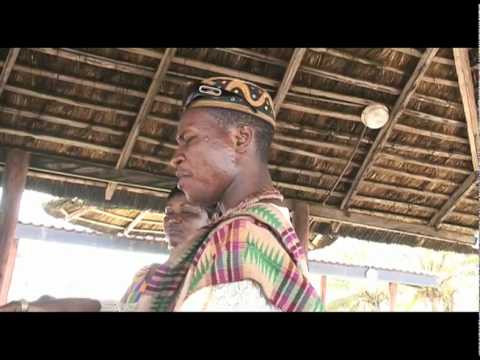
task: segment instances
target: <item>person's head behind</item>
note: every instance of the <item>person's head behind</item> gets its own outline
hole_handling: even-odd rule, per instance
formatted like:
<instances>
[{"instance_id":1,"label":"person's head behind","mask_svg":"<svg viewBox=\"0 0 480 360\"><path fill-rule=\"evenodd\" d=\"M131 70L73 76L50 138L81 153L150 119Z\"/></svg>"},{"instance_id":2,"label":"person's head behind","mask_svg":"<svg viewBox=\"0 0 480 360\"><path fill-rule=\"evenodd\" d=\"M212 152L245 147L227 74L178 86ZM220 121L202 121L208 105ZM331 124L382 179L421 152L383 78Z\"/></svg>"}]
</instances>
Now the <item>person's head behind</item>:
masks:
<instances>
[{"instance_id":1,"label":"person's head behind","mask_svg":"<svg viewBox=\"0 0 480 360\"><path fill-rule=\"evenodd\" d=\"M200 229L208 224L209 220L209 215L206 209L188 202L184 193L177 188L174 188L169 195L166 202L164 224L165 232L170 246L175 247L192 236L199 233Z\"/></svg>"},{"instance_id":2,"label":"person's head behind","mask_svg":"<svg viewBox=\"0 0 480 360\"><path fill-rule=\"evenodd\" d=\"M179 146L172 160L172 166L176 169L179 180L178 184L191 202L207 206L217 203L224 192L240 173L248 174L249 170L261 167L267 167L269 151L273 136L274 129L272 125L274 118L271 98L263 89L251 87L244 89L248 84L235 80L237 88L232 88L238 93L242 93L244 98L234 96L213 100L201 98L195 102L182 114L177 132L177 141ZM244 101L244 104L231 104L227 101L238 102ZM256 111L249 111L250 107ZM257 98L256 102L252 97Z\"/></svg>"}]
</instances>

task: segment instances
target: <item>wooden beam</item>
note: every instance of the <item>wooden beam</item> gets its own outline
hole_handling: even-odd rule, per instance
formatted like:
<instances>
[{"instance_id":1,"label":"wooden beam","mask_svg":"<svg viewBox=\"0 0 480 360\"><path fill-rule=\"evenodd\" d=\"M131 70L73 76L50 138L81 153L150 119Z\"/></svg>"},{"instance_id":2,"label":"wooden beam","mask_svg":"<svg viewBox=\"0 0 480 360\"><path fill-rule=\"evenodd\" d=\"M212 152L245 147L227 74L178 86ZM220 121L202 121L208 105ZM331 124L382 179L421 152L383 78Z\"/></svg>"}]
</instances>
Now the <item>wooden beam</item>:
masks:
<instances>
[{"instance_id":1,"label":"wooden beam","mask_svg":"<svg viewBox=\"0 0 480 360\"><path fill-rule=\"evenodd\" d=\"M131 221L125 229L123 233L124 236L128 236L131 231L137 226L148 213L148 211L140 211L138 215Z\"/></svg>"},{"instance_id":2,"label":"wooden beam","mask_svg":"<svg viewBox=\"0 0 480 360\"><path fill-rule=\"evenodd\" d=\"M103 145L94 144L90 142L54 136L41 134L37 134L25 131L8 128L0 127L0 133L18 136L29 137L35 139L54 143L59 145L74 146L82 148L114 154L120 154L121 150L119 149ZM133 153L132 156L134 158L164 165L169 165L169 161L163 160L157 157L144 154Z\"/></svg>"},{"instance_id":3,"label":"wooden beam","mask_svg":"<svg viewBox=\"0 0 480 360\"><path fill-rule=\"evenodd\" d=\"M393 176L400 176L410 180L414 179L415 180L428 182L434 184L441 184L449 186L456 186L460 185L456 182L451 180L436 177L434 179L430 176L421 175L412 173L407 171L395 168L391 168L381 165L377 164L371 167L376 170L381 171L386 174Z\"/></svg>"},{"instance_id":4,"label":"wooden beam","mask_svg":"<svg viewBox=\"0 0 480 360\"><path fill-rule=\"evenodd\" d=\"M251 81L258 84L267 85L273 87L278 87L280 83L279 81L246 72L200 61L176 56L171 61L176 64L198 69L205 70L218 74L229 76ZM159 59L163 58L163 54L157 51L144 48L119 48L119 50L135 54L149 57Z\"/></svg>"},{"instance_id":5,"label":"wooden beam","mask_svg":"<svg viewBox=\"0 0 480 360\"><path fill-rule=\"evenodd\" d=\"M387 198L378 198L373 195L369 194L361 194L363 195L358 194L355 198L356 200L364 202L368 202L380 205L403 208L405 210L413 210L430 213L435 213L436 208L430 206L418 205L413 203L395 200L391 200Z\"/></svg>"},{"instance_id":6,"label":"wooden beam","mask_svg":"<svg viewBox=\"0 0 480 360\"><path fill-rule=\"evenodd\" d=\"M428 219L422 219L415 217L406 215L402 215L395 213L383 211L368 210L352 206L348 211L352 213L364 214L382 218L389 219L395 221L408 224L418 224L428 226ZM452 232L453 233L457 233L464 234L468 236L474 236L476 232L475 228L468 227L461 225L456 225L443 223L440 229L444 229Z\"/></svg>"},{"instance_id":7,"label":"wooden beam","mask_svg":"<svg viewBox=\"0 0 480 360\"><path fill-rule=\"evenodd\" d=\"M152 234L165 235L165 231L164 230L160 230L144 229L132 229L132 232L143 233Z\"/></svg>"},{"instance_id":8,"label":"wooden beam","mask_svg":"<svg viewBox=\"0 0 480 360\"><path fill-rule=\"evenodd\" d=\"M96 55L74 50L41 49L32 49L32 50L62 57L76 61L84 62L89 64L134 74L138 75L151 77L154 73L150 68L138 65L102 57ZM124 95L140 97L144 97L145 93L131 89L80 79L60 74L50 74L45 70L32 69L22 66L15 66L15 70L28 72L52 78L59 80L73 82L81 85L90 86L104 90L116 92L119 91ZM343 99L342 105L356 106L374 103L374 101L325 91L293 86L292 90L301 93L292 92L288 92L288 96L301 97L308 97L314 100L329 101L341 101L337 99ZM413 94L416 100L432 103L441 106L460 108L461 104L454 103L441 99L418 94ZM166 100L171 104L181 106L181 101L158 95L155 100L160 101ZM308 111L315 114L313 107L304 106L302 111ZM161 58L161 54L156 52L154 56L150 49L145 52L157 58ZM178 76L187 76L186 74L174 73ZM328 116L334 117L335 112L331 112ZM315 97L308 94L315 94ZM218 70L222 71L223 67ZM170 70L168 73L173 74ZM268 81L271 79L264 78ZM302 71L301 67L298 71Z\"/></svg>"},{"instance_id":9,"label":"wooden beam","mask_svg":"<svg viewBox=\"0 0 480 360\"><path fill-rule=\"evenodd\" d=\"M259 61L273 65L284 67L288 66L288 61L254 51L249 50L244 48L215 48L216 50L228 53L239 56L245 57L254 60Z\"/></svg>"},{"instance_id":10,"label":"wooden beam","mask_svg":"<svg viewBox=\"0 0 480 360\"><path fill-rule=\"evenodd\" d=\"M337 119L355 122L361 122L361 115L348 114L343 112L331 111L295 103L290 102L282 104L282 108L289 110L305 113L327 117L331 117ZM467 124L463 121L446 118L417 111L405 109L403 113L411 117L426 120L440 125L458 128L466 128ZM313 99L320 100L317 97Z\"/></svg>"},{"instance_id":11,"label":"wooden beam","mask_svg":"<svg viewBox=\"0 0 480 360\"><path fill-rule=\"evenodd\" d=\"M151 68L100 56L86 52L70 49L31 48L30 50L64 58L74 61L84 63L95 66L124 72L151 78L154 72ZM211 71L222 75L233 76L258 83L266 87L275 88L279 86L279 81L260 76L198 61L184 58L174 57L173 62L182 65L188 66L199 69ZM296 92L308 95L314 94L329 99L341 99L356 104L360 103L366 105L375 102L371 100L325 91L296 86L292 86L292 91L287 94L294 97ZM419 94L415 94L414 99L443 106L454 107L461 107L461 105L447 100ZM156 51L142 48L119 48L119 50L150 57L158 59L162 59L162 54ZM325 74L332 78L352 84L352 79L341 75L326 72ZM193 78L186 74L176 73L169 71L169 74L186 78ZM373 89L379 85L369 85L364 83L363 85ZM172 81L171 77L167 77L168 81ZM307 68L307 72L313 69ZM301 67L298 71L303 71ZM321 76L318 72L316 75Z\"/></svg>"},{"instance_id":12,"label":"wooden beam","mask_svg":"<svg viewBox=\"0 0 480 360\"><path fill-rule=\"evenodd\" d=\"M394 150L398 150L412 153L445 158L450 159L464 160L468 161L471 160L471 156L467 154L455 152L451 152L440 150L434 148L430 149L419 146L413 146L396 143L388 142L383 147ZM364 141L368 142L369 140Z\"/></svg>"},{"instance_id":13,"label":"wooden beam","mask_svg":"<svg viewBox=\"0 0 480 360\"><path fill-rule=\"evenodd\" d=\"M114 113L126 116L135 116L135 112L130 110L115 108L108 106L81 101L64 96L49 94L35 90L27 89L16 86L7 85L5 89L14 93L26 96L29 96L41 99L46 100L57 102L68 105L95 110L98 111L110 113Z\"/></svg>"},{"instance_id":14,"label":"wooden beam","mask_svg":"<svg viewBox=\"0 0 480 360\"><path fill-rule=\"evenodd\" d=\"M73 178L57 175L41 173L34 171L29 171L29 176L52 179L52 180L65 181L79 182L80 184L84 184L92 186L105 186L105 182L100 179L96 181L91 181L80 179ZM162 192L156 191L146 190L134 187L123 186L120 188L130 191L143 193L150 194L154 196L158 196L164 198L166 194ZM445 226L445 229L452 229L453 232L463 231L463 227L459 226L449 226ZM405 216L395 215L390 218L397 221L401 218L401 222L405 223L404 218L408 218ZM422 223L422 220L412 217L412 221L415 220L415 223ZM326 193L328 190L321 190L321 193ZM358 211L357 209L352 208L352 212ZM369 210L368 214L373 214L373 212ZM367 212L364 210L358 210L360 212ZM344 194L339 194L340 198ZM382 213L380 220L384 215ZM376 216L374 217L378 219L380 217ZM299 190L304 190L303 188Z\"/></svg>"},{"instance_id":15,"label":"wooden beam","mask_svg":"<svg viewBox=\"0 0 480 360\"><path fill-rule=\"evenodd\" d=\"M20 48L11 48L8 53L7 57L3 65L2 72L1 70L0 77L0 96L1 96L4 90L9 78L14 66L19 54L20 50Z\"/></svg>"},{"instance_id":16,"label":"wooden beam","mask_svg":"<svg viewBox=\"0 0 480 360\"><path fill-rule=\"evenodd\" d=\"M381 198L377 198L371 195L359 195L355 198L361 201L366 202L400 208L404 210L413 210L426 212L428 217L436 211L436 208L428 206L420 205L394 200L385 199ZM274 180L274 185L282 188L310 193L322 196L324 200L329 192L328 189L303 185L288 183ZM460 213L455 213L456 215L468 217L472 220L476 220L476 216L472 214ZM329 196L340 198L343 197L344 193L337 191L333 191ZM403 215L392 213L392 215L400 219ZM427 223L427 219L417 218L425 224ZM333 227L338 231L338 224Z\"/></svg>"},{"instance_id":17,"label":"wooden beam","mask_svg":"<svg viewBox=\"0 0 480 360\"><path fill-rule=\"evenodd\" d=\"M305 251L306 256L308 253L308 249L310 233L309 228L309 205L303 201L295 200L293 203L293 224L298 237Z\"/></svg>"},{"instance_id":18,"label":"wooden beam","mask_svg":"<svg viewBox=\"0 0 480 360\"><path fill-rule=\"evenodd\" d=\"M274 106L275 114L278 114L281 106L287 94L297 72L301 64L303 58L306 52L306 48L295 48L291 58L284 75L283 79L274 99Z\"/></svg>"},{"instance_id":19,"label":"wooden beam","mask_svg":"<svg viewBox=\"0 0 480 360\"><path fill-rule=\"evenodd\" d=\"M32 137L38 140L42 140L64 145L75 146L117 154L119 153L119 149L93 144L87 142L46 135L34 134L19 130L3 128L0 128L0 132L14 135ZM427 177L419 175L407 173L400 170L386 168L375 164L372 168L388 173L411 177L421 181L426 181L458 186L457 183L444 179ZM294 151L298 154L311 157L322 160L328 161L332 158L327 158L311 151L299 150L286 146L279 145L279 150L290 152ZM151 138L139 135L138 140L151 144L164 146L174 149L176 144L170 144ZM168 165L168 161L160 158L141 154L133 154L132 157L157 163L164 165ZM63 119L59 122L53 117L49 117L44 119L55 123L60 123L83 128L87 124L66 119ZM426 166L435 167L434 164L420 162L413 159L402 159L402 161L407 161L411 163L417 163ZM299 170L295 168L283 167L281 171L286 171L299 174ZM37 113L23 112L17 114L35 117ZM328 174L318 173L313 172L308 174L310 176L328 176ZM176 121L165 119L165 123L174 123ZM103 127L98 127L97 131L104 131ZM15 113L15 110L9 108L8 112ZM397 148L404 149L399 145L391 145ZM334 161L344 164L346 160ZM353 166L361 166L357 163L353 163ZM107 133L113 132L117 130L107 131ZM460 168L457 172L464 172ZM279 136L283 139L288 139L286 137ZM350 179L346 180L351 183ZM319 143L318 146L323 145Z\"/></svg>"},{"instance_id":20,"label":"wooden beam","mask_svg":"<svg viewBox=\"0 0 480 360\"><path fill-rule=\"evenodd\" d=\"M353 147L349 145L345 145L341 143L330 142L319 140L308 139L296 136L284 135L280 133L274 133L274 140L277 140L289 142L293 142L299 144L315 146L321 148L329 148L345 152L351 152ZM365 154L366 150L360 148L359 154Z\"/></svg>"},{"instance_id":21,"label":"wooden beam","mask_svg":"<svg viewBox=\"0 0 480 360\"><path fill-rule=\"evenodd\" d=\"M224 75L237 77L257 83L264 86L279 87L279 82L275 80L245 72L231 69L220 66L189 59L176 57L172 60L175 63ZM395 88L358 79L306 66L301 66L299 71L308 73L325 78L346 83L352 85L363 87L393 95L400 94L400 90ZM351 102L360 101L365 104L374 103L374 100L363 99L350 96L296 86L291 86L291 92L298 92L310 95L315 92L319 93L323 93L323 96L346 100ZM161 58L162 54L156 51L142 48L120 48L120 50L145 56L156 58Z\"/></svg>"},{"instance_id":22,"label":"wooden beam","mask_svg":"<svg viewBox=\"0 0 480 360\"><path fill-rule=\"evenodd\" d=\"M438 228L440 224L449 214L454 208L471 190L475 183L478 179L478 173L473 172L466 178L462 184L451 196L445 203L442 207L431 219L429 224L437 228Z\"/></svg>"},{"instance_id":23,"label":"wooden beam","mask_svg":"<svg viewBox=\"0 0 480 360\"><path fill-rule=\"evenodd\" d=\"M109 128L104 126L74 121L44 114L39 114L24 110L7 107L1 107L0 110L13 115L18 115L56 123L62 125L73 126L83 128L88 128L94 131L99 131L114 135L124 135L125 131ZM20 88L15 86L7 86L8 90L16 93L43 99L105 112L113 112L128 116L135 116L135 112L121 109L77 101L61 96L43 94L32 90ZM472 157L466 154L444 152L437 150L424 149L420 147L398 144L386 143L385 147L393 147L400 150L429 155L466 160L470 160ZM356 140L356 136L348 133L342 134L337 132L318 129L304 125L297 125L279 120L277 123L278 127L327 136L331 136L346 140ZM354 121L359 121L359 117L354 115L345 114L337 112L313 109L289 103L284 103L283 106L289 109L313 113L325 116ZM164 118L152 115L148 115L148 119L165 125L173 126L177 126L178 121ZM170 104L179 105L182 101L165 96L157 96L156 101L164 101ZM425 136L431 136L445 140L448 135L425 131L421 133ZM412 127L403 126L401 130L411 133L416 134L418 130ZM465 143L468 141L462 138L450 138L455 141L459 140ZM371 144L373 142L369 139L362 139L363 143ZM140 141L147 140L139 137Z\"/></svg>"},{"instance_id":24,"label":"wooden beam","mask_svg":"<svg viewBox=\"0 0 480 360\"><path fill-rule=\"evenodd\" d=\"M16 64L13 70L20 72L51 79L88 87L117 94L139 98L145 98L146 92L133 89L117 85L114 85L99 81L95 81L83 78L73 76L50 71L48 70L30 67ZM172 105L182 106L182 101L175 99L172 97L161 95L156 95L155 101L160 101ZM0 66L4 63L0 61Z\"/></svg>"},{"instance_id":25,"label":"wooden beam","mask_svg":"<svg viewBox=\"0 0 480 360\"><path fill-rule=\"evenodd\" d=\"M331 80L345 83L349 85L360 87L383 93L391 95L400 95L400 90L394 87L373 82L365 80L354 78L347 76L318 69L313 67L303 66L302 71L311 75L318 76L327 79Z\"/></svg>"},{"instance_id":26,"label":"wooden beam","mask_svg":"<svg viewBox=\"0 0 480 360\"><path fill-rule=\"evenodd\" d=\"M18 130L4 128L0 128L0 133L15 135L20 136L32 137L36 139L51 142L57 144L82 147L88 149L104 151L111 153L118 154L120 149L112 148L81 141L57 137L30 133ZM449 180L437 178L433 178L414 174L406 173L396 169L391 169L379 166L373 166L373 168L388 174L405 176L422 181L445 184L449 186L458 186L458 184ZM305 170L286 166L276 165L269 165L270 170L278 170L293 173L299 175L303 174L316 177L325 177L335 181L336 175L315 171ZM367 180L363 180L367 184L373 184L378 187L390 190L393 188L398 192L410 192L415 193L416 189L406 188L399 185L391 185L374 182ZM145 160L164 165L168 165L168 161L160 158L141 154L133 154L132 157L142 160ZM421 190L423 191L417 191L426 196L432 196L445 199L448 195L430 192ZM149 143L161 143L157 140L147 138L140 135L139 140L145 141ZM318 158L318 154L312 152L304 151L302 155ZM343 179L343 182L352 183L352 179ZM291 148L287 147L279 150L291 151ZM359 166L359 163L354 163L353 166ZM160 145L164 146L165 142ZM73 123L70 125L77 125Z\"/></svg>"},{"instance_id":27,"label":"wooden beam","mask_svg":"<svg viewBox=\"0 0 480 360\"><path fill-rule=\"evenodd\" d=\"M458 81L467 125L467 129L474 171L478 171L479 169L480 155L479 123L477 103L475 96L474 86L469 58L468 49L462 48L454 48L453 51Z\"/></svg>"},{"instance_id":28,"label":"wooden beam","mask_svg":"<svg viewBox=\"0 0 480 360\"><path fill-rule=\"evenodd\" d=\"M145 92L110 84L61 74L45 70L27 67L20 65L15 65L13 70L23 72L56 80L94 88L119 94L141 98L146 96ZM358 116L337 112L318 109L302 105L283 102L282 107L290 110L304 112L341 119L359 122L361 118ZM341 135L337 132L323 130L317 129L302 125L296 125L282 121L277 121L277 126L284 128L291 128L297 130L306 131L333 136L349 140L355 140L356 138L350 134ZM406 109L404 113L412 116L438 122L439 123L462 127L467 125L465 123L432 115ZM157 95L154 100L176 106L182 106L182 101L169 96ZM109 107L108 110L104 108L96 108L96 110L103 111L114 111L118 113L122 111L122 114L128 116L136 116L135 112ZM21 91L22 94L36 97L41 93L31 92L24 92L29 90L16 87L10 87L11 92ZM178 122L153 117L154 120L174 126L176 126ZM290 96L308 97L314 100L325 100L312 96L289 93ZM59 101L64 103L65 98L57 97L51 97L51 101ZM71 105L80 106L91 108L93 104L73 104L70 102ZM443 157L451 157L451 154L446 154L439 152L434 154ZM404 146L407 150L417 152L415 147ZM360 106L365 106L342 101L341 104ZM458 154L469 160L471 157L467 155ZM370 139L364 139L363 142L367 143L371 143ZM0 61L0 66L5 64Z\"/></svg>"},{"instance_id":29,"label":"wooden beam","mask_svg":"<svg viewBox=\"0 0 480 360\"><path fill-rule=\"evenodd\" d=\"M82 179L69 176L67 174L63 175L53 174L44 173L39 171L29 170L28 172L28 176L34 178L45 179L54 181L67 182L75 184L89 186L106 188L106 180L101 179L91 180ZM144 194L152 196L156 196L163 199L168 195L168 193L159 189L147 189L140 187L134 184L130 184L126 185L123 183L117 187L119 188L117 189L140 194ZM92 209L92 211L97 211L97 209ZM1 172L1 166L0 169Z\"/></svg>"},{"instance_id":30,"label":"wooden beam","mask_svg":"<svg viewBox=\"0 0 480 360\"><path fill-rule=\"evenodd\" d=\"M298 131L315 135L328 136L349 141L354 141L358 140L358 135L346 132L321 129L306 125L297 124L280 120L278 120L277 125L279 128ZM416 146L411 146L402 144L386 142L384 147L413 153L417 155L418 154L441 157L445 157L449 159L470 160L471 156L466 154L443 151L435 149L429 149ZM361 143L368 144L373 144L372 140L368 138L363 138ZM414 130L407 129L411 134ZM330 114L328 115L324 112L325 116L330 116ZM332 116L333 117L340 118L340 116ZM351 118L352 121L356 121L356 119ZM300 137L298 141L302 141Z\"/></svg>"},{"instance_id":31,"label":"wooden beam","mask_svg":"<svg viewBox=\"0 0 480 360\"><path fill-rule=\"evenodd\" d=\"M85 222L91 224L101 226L123 231L124 228L121 226L116 225L112 224L94 220L87 218L81 218L81 217L76 219L77 222L82 221L80 222Z\"/></svg>"},{"instance_id":32,"label":"wooden beam","mask_svg":"<svg viewBox=\"0 0 480 360\"><path fill-rule=\"evenodd\" d=\"M176 48L167 48L154 76L151 83L146 96L141 106L118 160L116 165L116 169L123 169L126 165L130 156L132 153L135 142L139 134L141 127L146 119L148 114L150 111L168 68L176 52ZM106 200L111 200L116 188L116 183L110 183L107 187L105 196Z\"/></svg>"},{"instance_id":33,"label":"wooden beam","mask_svg":"<svg viewBox=\"0 0 480 360\"><path fill-rule=\"evenodd\" d=\"M288 102L281 104L282 108L295 111L306 113L328 117L355 122L361 122L361 117L357 115L349 114L336 111L332 111L318 108L314 108L310 106Z\"/></svg>"},{"instance_id":34,"label":"wooden beam","mask_svg":"<svg viewBox=\"0 0 480 360\"><path fill-rule=\"evenodd\" d=\"M277 143L272 143L271 148L277 150L286 151L297 155L301 155L313 158L318 160L344 165L349 161L346 159L340 158L336 158L320 154L317 152L310 151L301 149L293 148L289 146ZM356 166L361 166L356 161L351 163Z\"/></svg>"},{"instance_id":35,"label":"wooden beam","mask_svg":"<svg viewBox=\"0 0 480 360\"><path fill-rule=\"evenodd\" d=\"M375 157L380 153L383 146L386 142L403 110L407 107L409 101L420 83L420 80L427 70L433 58L439 49L437 48L428 48L425 52L405 86L395 104L390 115L390 119L377 136L377 137L374 143L371 147L362 165L358 171L354 181L351 187L341 205L341 209L347 208L352 198L356 193L361 182L367 174L375 160Z\"/></svg>"},{"instance_id":36,"label":"wooden beam","mask_svg":"<svg viewBox=\"0 0 480 360\"><path fill-rule=\"evenodd\" d=\"M120 109L107 106L89 103L68 98L63 96L51 95L28 89L7 85L6 90L19 94L62 103L65 104L104 112L115 113L127 116L135 116L135 112L130 110ZM420 129L406 125L398 124L395 128L395 130L439 139L449 141L468 144L469 140L461 137ZM308 109L301 105L289 103L285 103L285 108L290 109L312 113L351 121L359 121L360 117L355 115L341 113L332 111L318 110L311 108ZM177 126L178 122L174 120L167 119L152 115L148 115L146 119L173 126ZM93 130L106 132L116 135L121 135L121 130L112 129L99 125L92 125L89 127ZM60 118L40 114L38 118L42 120L61 122ZM23 110L18 110L17 115L32 117L31 112ZM279 127L289 128L289 125L285 122L279 121ZM63 121L63 124L68 125L73 123L68 121ZM417 147L413 147L411 151L416 151ZM432 153L431 149L429 152Z\"/></svg>"},{"instance_id":37,"label":"wooden beam","mask_svg":"<svg viewBox=\"0 0 480 360\"><path fill-rule=\"evenodd\" d=\"M469 175L472 171L467 169L453 166L445 165L439 165L429 162L423 160L419 160L408 157L403 156L389 153L383 151L379 156L379 158L382 158L401 162L407 164L411 164L419 166L427 167L431 168L435 170L439 170L451 172L465 175Z\"/></svg>"},{"instance_id":38,"label":"wooden beam","mask_svg":"<svg viewBox=\"0 0 480 360\"><path fill-rule=\"evenodd\" d=\"M439 124L445 126L451 126L457 128L466 128L467 126L465 122L463 121L452 119L442 117L433 115L426 113L421 112L408 109L405 109L403 113L408 116L425 120Z\"/></svg>"},{"instance_id":39,"label":"wooden beam","mask_svg":"<svg viewBox=\"0 0 480 360\"><path fill-rule=\"evenodd\" d=\"M325 48L309 48L313 51L319 53L325 53L335 57L370 66L372 66L379 70L383 72L391 72L399 75L404 76L405 72L406 71L385 65L380 62L356 56L350 54L346 52L339 51L335 49ZM421 80L427 82L434 84L438 84L453 87L458 87L458 83L450 80L446 79L424 76Z\"/></svg>"},{"instance_id":40,"label":"wooden beam","mask_svg":"<svg viewBox=\"0 0 480 360\"><path fill-rule=\"evenodd\" d=\"M87 123L72 120L32 113L27 111L21 111L13 108L5 107L0 107L0 112L4 112L48 121L53 123L72 126L82 128L88 128L97 131L114 135L124 135L125 131L108 128L101 126L91 126ZM316 140L303 139L287 135L275 134L273 139L284 141L331 148L342 151L347 151L351 150L351 146ZM287 145L274 142L272 148L290 153L312 157L316 159L338 163L346 163L347 159L329 157L315 152L295 148ZM150 137L139 135L136 139L152 145L166 147L174 150L178 147L176 144L158 140ZM148 118L159 123L172 126L177 126L178 121L154 116L149 116ZM161 161L159 158L156 162L160 162L168 165L167 160ZM352 162L353 166L359 167L360 163ZM359 153L363 154L366 151L360 150ZM132 157L138 157L138 155L132 155Z\"/></svg>"},{"instance_id":41,"label":"wooden beam","mask_svg":"<svg viewBox=\"0 0 480 360\"><path fill-rule=\"evenodd\" d=\"M412 48L393 48L391 49L397 52L398 52L419 58L420 58L424 55L419 50ZM442 57L436 56L435 56L432 61L434 63L453 66L454 65L454 61L450 59Z\"/></svg>"},{"instance_id":42,"label":"wooden beam","mask_svg":"<svg viewBox=\"0 0 480 360\"><path fill-rule=\"evenodd\" d=\"M326 275L322 275L321 278L320 289L321 287L321 292L320 296L325 308L326 309L327 283L327 277Z\"/></svg>"},{"instance_id":43,"label":"wooden beam","mask_svg":"<svg viewBox=\"0 0 480 360\"><path fill-rule=\"evenodd\" d=\"M79 218L89 212L92 209L88 206L83 206L69 214L65 209L65 215L66 213L64 220L67 221L71 221L75 219Z\"/></svg>"},{"instance_id":44,"label":"wooden beam","mask_svg":"<svg viewBox=\"0 0 480 360\"><path fill-rule=\"evenodd\" d=\"M296 184L279 181L278 181L274 179L273 180L274 185L283 188L293 190L306 192L314 194L322 195L326 195L328 192L328 190L323 188L314 187L303 185ZM330 195L336 197L343 197L345 193L341 192L334 192Z\"/></svg>"},{"instance_id":45,"label":"wooden beam","mask_svg":"<svg viewBox=\"0 0 480 360\"><path fill-rule=\"evenodd\" d=\"M428 225L414 224L409 224L393 220L380 217L350 212L309 202L310 204L310 216L316 220L330 222L335 221L344 224L348 224L356 226L368 228L414 236L419 236L441 241L474 245L475 242L472 236L465 235L445 230L437 230Z\"/></svg>"},{"instance_id":46,"label":"wooden beam","mask_svg":"<svg viewBox=\"0 0 480 360\"><path fill-rule=\"evenodd\" d=\"M129 223L132 221L132 218L125 216L120 215L110 212L105 211L95 207L94 206L91 210L96 213L107 216L111 217L125 221Z\"/></svg>"},{"instance_id":47,"label":"wooden beam","mask_svg":"<svg viewBox=\"0 0 480 360\"><path fill-rule=\"evenodd\" d=\"M399 131L407 133L414 135L419 135L423 136L442 140L452 142L463 144L469 144L469 140L460 136L446 134L434 131L422 129L408 125L402 124L397 123L392 130L395 131Z\"/></svg>"},{"instance_id":48,"label":"wooden beam","mask_svg":"<svg viewBox=\"0 0 480 360\"><path fill-rule=\"evenodd\" d=\"M89 142L64 138L48 135L28 132L26 131L1 127L0 128L0 133L11 135L21 136L26 137L30 137L36 140L40 140L54 143L67 146L75 146L89 149L97 151L105 152L115 154L120 154L120 149L110 147L96 144Z\"/></svg>"},{"instance_id":49,"label":"wooden beam","mask_svg":"<svg viewBox=\"0 0 480 360\"><path fill-rule=\"evenodd\" d=\"M404 76L405 72L403 70L388 66L376 61L352 55L346 52L339 51L335 49L325 48L309 48L309 50L319 53L326 53L332 56L374 67L383 72L391 72L399 75ZM288 63L286 61L274 57L249 50L240 48L215 48L217 50L235 55L244 57L272 65L285 67ZM458 87L458 83L447 79L425 76L423 76L422 81L438 85L442 85L452 87ZM303 72L302 68L298 71Z\"/></svg>"},{"instance_id":50,"label":"wooden beam","mask_svg":"<svg viewBox=\"0 0 480 360\"><path fill-rule=\"evenodd\" d=\"M21 199L26 181L30 154L26 152L18 150L10 150L7 155L5 171L3 177L3 192L0 210L1 217L0 218L0 306L6 303L14 267L17 245L17 240L15 236L19 213Z\"/></svg>"},{"instance_id":51,"label":"wooden beam","mask_svg":"<svg viewBox=\"0 0 480 360\"><path fill-rule=\"evenodd\" d=\"M60 125L82 129L86 129L106 134L113 135L123 136L127 133L124 130L111 128L106 126L93 124L88 122L73 120L57 116L48 115L48 114L19 109L6 106L0 106L0 112L11 115L15 117L19 116L36 120L44 121L55 124Z\"/></svg>"}]
</instances>

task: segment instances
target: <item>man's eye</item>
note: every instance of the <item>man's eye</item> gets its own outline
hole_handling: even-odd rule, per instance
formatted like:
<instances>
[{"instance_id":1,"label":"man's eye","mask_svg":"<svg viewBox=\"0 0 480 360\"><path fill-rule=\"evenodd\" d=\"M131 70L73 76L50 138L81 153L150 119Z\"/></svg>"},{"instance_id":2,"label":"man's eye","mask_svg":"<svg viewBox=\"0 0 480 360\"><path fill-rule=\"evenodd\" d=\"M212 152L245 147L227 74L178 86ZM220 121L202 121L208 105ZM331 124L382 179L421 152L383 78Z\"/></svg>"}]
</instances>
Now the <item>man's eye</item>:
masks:
<instances>
[{"instance_id":1,"label":"man's eye","mask_svg":"<svg viewBox=\"0 0 480 360\"><path fill-rule=\"evenodd\" d=\"M183 210L182 213L183 214L187 216L196 216L200 213L198 211L192 210Z\"/></svg>"},{"instance_id":2,"label":"man's eye","mask_svg":"<svg viewBox=\"0 0 480 360\"><path fill-rule=\"evenodd\" d=\"M185 141L186 144L190 143L195 137L196 139L196 136L190 136L186 138Z\"/></svg>"}]
</instances>

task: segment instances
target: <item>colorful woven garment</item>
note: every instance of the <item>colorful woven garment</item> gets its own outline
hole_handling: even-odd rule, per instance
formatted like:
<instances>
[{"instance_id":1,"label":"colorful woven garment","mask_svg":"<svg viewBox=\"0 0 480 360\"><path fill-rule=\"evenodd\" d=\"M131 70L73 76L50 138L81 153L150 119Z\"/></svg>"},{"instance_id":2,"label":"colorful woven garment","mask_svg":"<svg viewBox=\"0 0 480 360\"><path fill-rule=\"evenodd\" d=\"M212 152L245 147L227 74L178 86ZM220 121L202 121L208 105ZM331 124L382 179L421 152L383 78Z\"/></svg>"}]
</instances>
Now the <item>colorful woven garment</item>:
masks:
<instances>
[{"instance_id":1,"label":"colorful woven garment","mask_svg":"<svg viewBox=\"0 0 480 360\"><path fill-rule=\"evenodd\" d=\"M152 297L151 311L172 311L193 293L204 287L246 280L251 280L259 284L265 296L271 304L284 311L323 311L323 305L317 293L305 275L306 263L305 253L294 230L277 207L271 204L258 202L240 211L233 213L212 226L207 234L187 244L182 244L184 249L176 249L167 263L150 267L139 274L124 298L126 302L137 301L144 295Z\"/></svg>"}]
</instances>

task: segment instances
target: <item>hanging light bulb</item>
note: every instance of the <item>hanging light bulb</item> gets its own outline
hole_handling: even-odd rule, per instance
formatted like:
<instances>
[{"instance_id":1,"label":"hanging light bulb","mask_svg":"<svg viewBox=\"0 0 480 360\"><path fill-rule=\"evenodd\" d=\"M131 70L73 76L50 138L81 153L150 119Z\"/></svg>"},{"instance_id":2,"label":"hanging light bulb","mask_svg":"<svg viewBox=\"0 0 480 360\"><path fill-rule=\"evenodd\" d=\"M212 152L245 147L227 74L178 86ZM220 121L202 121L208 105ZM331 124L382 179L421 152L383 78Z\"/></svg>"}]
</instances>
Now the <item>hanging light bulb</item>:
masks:
<instances>
[{"instance_id":1,"label":"hanging light bulb","mask_svg":"<svg viewBox=\"0 0 480 360\"><path fill-rule=\"evenodd\" d=\"M375 104L371 105L368 105L363 111L361 115L361 120L365 126L371 129L379 129L385 125L389 118L389 112L388 108L384 105L380 104Z\"/></svg>"}]
</instances>

